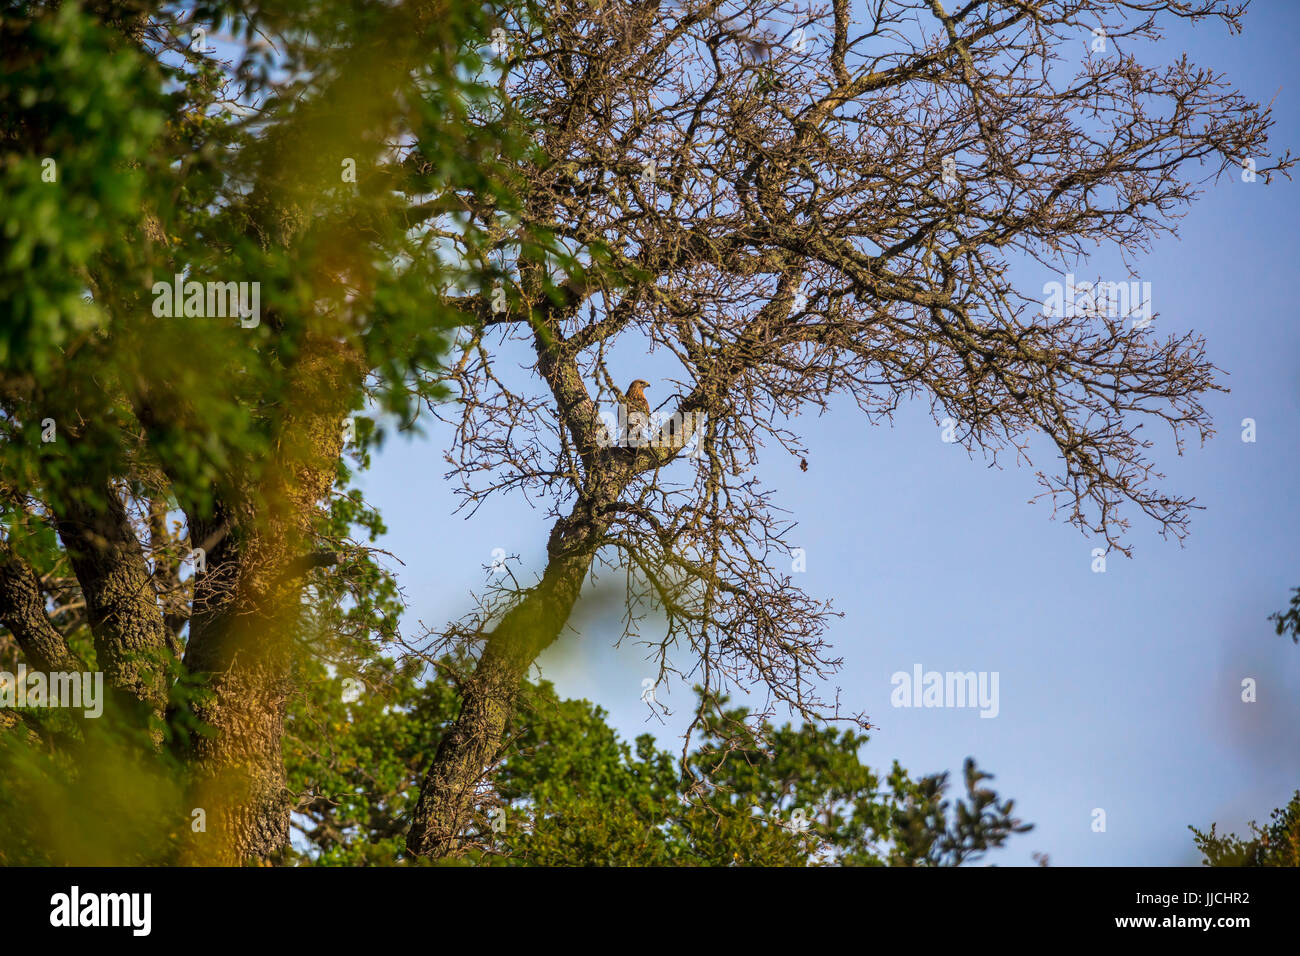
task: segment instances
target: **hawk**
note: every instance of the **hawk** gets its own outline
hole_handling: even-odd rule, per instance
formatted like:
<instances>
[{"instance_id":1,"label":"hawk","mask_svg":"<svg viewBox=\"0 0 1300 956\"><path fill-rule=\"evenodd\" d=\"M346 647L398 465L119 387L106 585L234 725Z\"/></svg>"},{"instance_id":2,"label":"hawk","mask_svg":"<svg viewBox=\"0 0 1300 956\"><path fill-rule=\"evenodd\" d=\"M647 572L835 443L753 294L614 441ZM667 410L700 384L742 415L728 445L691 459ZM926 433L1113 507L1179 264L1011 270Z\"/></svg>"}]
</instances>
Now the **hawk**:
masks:
<instances>
[{"instance_id":1,"label":"hawk","mask_svg":"<svg viewBox=\"0 0 1300 956\"><path fill-rule=\"evenodd\" d=\"M650 407L643 390L651 384L647 381L637 378L629 385L626 394L627 422L627 429L629 440L635 432L639 437L647 434L650 423Z\"/></svg>"}]
</instances>

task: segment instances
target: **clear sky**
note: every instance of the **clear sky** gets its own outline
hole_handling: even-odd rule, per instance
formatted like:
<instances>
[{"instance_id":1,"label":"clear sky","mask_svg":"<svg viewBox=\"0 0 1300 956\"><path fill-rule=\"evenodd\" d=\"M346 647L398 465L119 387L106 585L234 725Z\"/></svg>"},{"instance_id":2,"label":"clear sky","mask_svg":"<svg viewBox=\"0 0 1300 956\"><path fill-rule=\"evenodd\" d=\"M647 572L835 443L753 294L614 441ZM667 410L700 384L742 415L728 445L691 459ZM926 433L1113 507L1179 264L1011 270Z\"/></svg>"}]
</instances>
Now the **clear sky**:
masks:
<instances>
[{"instance_id":1,"label":"clear sky","mask_svg":"<svg viewBox=\"0 0 1300 956\"><path fill-rule=\"evenodd\" d=\"M1001 865L1029 865L1032 851L1048 853L1053 865L1180 865L1198 861L1187 826L1217 822L1241 833L1248 819L1262 821L1300 785L1300 648L1274 634L1267 615L1286 606L1290 587L1300 585L1295 484L1300 455L1300 311L1295 304L1297 183L1242 183L1238 177L1210 185L1180 224L1180 239L1166 238L1138 262L1138 279L1150 281L1157 326L1168 332L1199 331L1230 392L1207 397L1218 433L1204 448L1192 443L1180 459L1163 442L1156 457L1169 489L1198 499L1186 546L1163 540L1134 514L1133 559L1111 554L1104 574L1091 571L1093 541L1027 500L1038 492L1032 470L1005 459L1001 471L945 442L926 405L904 406L891 427L871 427L848 401L795 423L812 449L806 474L785 452L771 450L757 472L799 524L791 541L807 550L807 568L797 583L842 611L827 635L845 664L827 690L877 725L862 757L881 770L897 758L916 775L949 769L958 785L963 758L972 754L1035 829L987 859ZM468 521L457 515L442 448L447 433L432 428L423 440L390 440L361 484L393 528L381 543L406 564L395 569L411 606L403 625L408 635L462 616L497 547L521 556L524 573L540 570L548 528L544 511L520 499L495 499ZM1250 98L1275 104L1274 152L1300 152L1300 77L1293 41L1300 29L1300 3L1257 0L1239 37L1212 23L1170 31L1162 59L1187 51L1194 62L1221 70ZM569 633L541 659L542 674L563 694L599 702L627 738L649 731L676 752L691 702L689 687L677 684L658 695L675 713L661 725L640 699L642 679L654 675L635 647L614 648L618 613L582 606ZM999 714L986 720L974 709L891 708L891 674L923 670L999 672ZM612 362L616 379L653 378L653 362L622 352ZM1121 278L1117 256L1102 255L1078 266L1075 274ZM1022 270L1022 288L1032 295L1055 276L1036 266ZM1257 702L1241 702L1241 681L1257 680ZM1241 441L1243 418L1257 422L1256 442ZM1094 808L1106 810L1106 832L1092 832Z\"/></svg>"}]
</instances>

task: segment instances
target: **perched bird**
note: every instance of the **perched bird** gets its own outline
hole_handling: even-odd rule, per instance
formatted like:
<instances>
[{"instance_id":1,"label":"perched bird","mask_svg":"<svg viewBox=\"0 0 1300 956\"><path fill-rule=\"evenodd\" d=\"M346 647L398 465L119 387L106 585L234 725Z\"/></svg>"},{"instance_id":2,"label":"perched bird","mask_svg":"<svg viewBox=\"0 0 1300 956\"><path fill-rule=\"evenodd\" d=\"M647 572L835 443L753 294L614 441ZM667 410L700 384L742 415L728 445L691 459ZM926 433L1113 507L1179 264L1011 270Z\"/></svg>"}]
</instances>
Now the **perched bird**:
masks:
<instances>
[{"instance_id":1,"label":"perched bird","mask_svg":"<svg viewBox=\"0 0 1300 956\"><path fill-rule=\"evenodd\" d=\"M650 422L650 407L643 390L651 384L646 381L638 378L631 383L626 392L627 422L627 430L629 438L635 433L640 436L644 436L648 430Z\"/></svg>"},{"instance_id":2,"label":"perched bird","mask_svg":"<svg viewBox=\"0 0 1300 956\"><path fill-rule=\"evenodd\" d=\"M629 412L639 411L648 416L650 412L648 401L643 391L651 384L643 379L636 379L629 386L626 393Z\"/></svg>"}]
</instances>

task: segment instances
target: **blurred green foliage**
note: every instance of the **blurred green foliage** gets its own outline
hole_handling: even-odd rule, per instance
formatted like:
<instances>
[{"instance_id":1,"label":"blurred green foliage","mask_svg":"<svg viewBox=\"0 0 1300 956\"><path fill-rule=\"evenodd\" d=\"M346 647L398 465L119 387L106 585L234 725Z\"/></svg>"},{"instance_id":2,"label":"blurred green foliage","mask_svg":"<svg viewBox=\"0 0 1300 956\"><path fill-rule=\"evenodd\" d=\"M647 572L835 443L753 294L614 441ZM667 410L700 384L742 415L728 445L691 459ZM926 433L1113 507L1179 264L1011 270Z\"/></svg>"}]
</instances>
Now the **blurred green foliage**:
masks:
<instances>
[{"instance_id":1,"label":"blurred green foliage","mask_svg":"<svg viewBox=\"0 0 1300 956\"><path fill-rule=\"evenodd\" d=\"M310 335L357 348L371 374L348 400L379 415L360 440L374 443L413 418L421 400L445 396L438 374L458 327L473 322L447 290L485 289L501 271L490 257L503 235L460 216L434 230L409 211L431 197L473 196L509 219L517 164L536 144L522 117L502 102L481 55L492 16L475 2L449 0L429 23L411 21L427 4L375 5L349 0L300 0L289 3L164 4L143 34L74 3L9 4L0 20L0 370L0 483L47 496L101 494L93 477L161 471L176 498L201 514L232 480L256 478L295 402L290 371ZM154 316L154 282L171 283L177 274L195 282L259 282L261 317L255 328L228 317ZM519 245L556 252L549 237L516 236ZM206 30L209 56L190 43L192 26ZM40 440L47 419L57 426L53 443Z\"/></svg>"},{"instance_id":2,"label":"blurred green foliage","mask_svg":"<svg viewBox=\"0 0 1300 956\"><path fill-rule=\"evenodd\" d=\"M86 294L89 274L105 256L121 261L130 259L132 241L123 224L136 222L153 190L157 144L165 119L160 73L146 59L112 42L112 35L73 4L64 4L44 16L27 19L7 15L0 20L0 43L4 48L4 71L0 75L0 130L5 150L0 172L0 189L4 245L0 271L0 366L46 374L75 338L108 326L110 314Z\"/></svg>"}]
</instances>

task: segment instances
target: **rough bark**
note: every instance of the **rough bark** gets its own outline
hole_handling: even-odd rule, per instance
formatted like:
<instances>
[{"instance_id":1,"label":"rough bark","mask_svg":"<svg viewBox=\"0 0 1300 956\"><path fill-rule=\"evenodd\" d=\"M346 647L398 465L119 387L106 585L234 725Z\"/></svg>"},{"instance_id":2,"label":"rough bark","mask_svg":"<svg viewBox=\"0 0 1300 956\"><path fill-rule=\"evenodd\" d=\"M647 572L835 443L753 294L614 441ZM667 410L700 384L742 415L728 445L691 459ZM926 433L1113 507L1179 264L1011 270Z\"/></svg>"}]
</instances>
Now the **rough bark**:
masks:
<instances>
[{"instance_id":1,"label":"rough bark","mask_svg":"<svg viewBox=\"0 0 1300 956\"><path fill-rule=\"evenodd\" d=\"M577 600L607 523L600 518L604 501L584 501L555 525L548 543L548 565L542 581L508 611L488 639L474 673L464 687L461 709L454 725L443 738L423 784L407 840L408 853L438 859L452 853L473 809L475 791L485 772L495 760L514 709L522 679L537 656L558 637Z\"/></svg>"},{"instance_id":2,"label":"rough bark","mask_svg":"<svg viewBox=\"0 0 1300 956\"><path fill-rule=\"evenodd\" d=\"M192 713L205 730L190 737L188 754L193 766L192 807L205 810L206 832L191 834L183 855L187 863L226 865L275 862L289 841L290 803L282 755L285 715L292 684L293 638L302 586L301 573L319 503L329 495L342 445L341 421L363 373L359 357L345 346L326 339L311 339L292 371L301 400L284 421L277 457L261 481L249 486L240 501L211 521L193 521L192 541L209 541L208 569L196 585L190 637L185 660L187 671L205 678L207 692L194 702Z\"/></svg>"},{"instance_id":3,"label":"rough bark","mask_svg":"<svg viewBox=\"0 0 1300 956\"><path fill-rule=\"evenodd\" d=\"M71 653L64 637L50 622L46 615L39 583L31 567L5 542L0 542L0 623L12 633L28 664L37 670L48 672L76 669L80 666Z\"/></svg>"},{"instance_id":4,"label":"rough bark","mask_svg":"<svg viewBox=\"0 0 1300 956\"><path fill-rule=\"evenodd\" d=\"M117 702L140 701L160 716L165 706L169 652L166 631L144 554L118 493L108 482L102 482L87 496L58 502L53 509L56 527L84 596L98 664Z\"/></svg>"}]
</instances>

